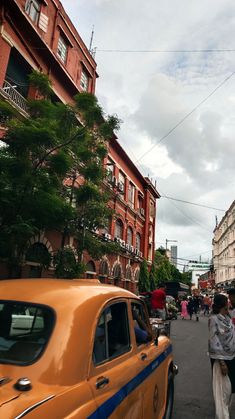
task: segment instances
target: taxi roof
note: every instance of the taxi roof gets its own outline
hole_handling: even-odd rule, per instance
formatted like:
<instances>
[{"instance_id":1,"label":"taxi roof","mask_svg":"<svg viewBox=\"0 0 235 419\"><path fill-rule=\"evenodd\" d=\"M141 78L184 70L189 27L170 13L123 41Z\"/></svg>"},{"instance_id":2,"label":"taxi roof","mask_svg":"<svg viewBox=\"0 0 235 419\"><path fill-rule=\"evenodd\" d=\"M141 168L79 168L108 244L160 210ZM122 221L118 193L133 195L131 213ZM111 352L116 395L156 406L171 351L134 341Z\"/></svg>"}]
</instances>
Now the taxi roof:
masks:
<instances>
[{"instance_id":1,"label":"taxi roof","mask_svg":"<svg viewBox=\"0 0 235 419\"><path fill-rule=\"evenodd\" d=\"M71 280L65 279L50 279L46 278L32 279L27 279L0 280L0 299L5 300L11 300L29 302L44 304L57 308L62 304L69 301L70 307L74 302L74 306L78 304L78 297L79 299L79 305L85 301L99 299L103 300L105 299L122 297L125 298L138 298L136 295L122 288L111 285L100 283L99 279L75 279Z\"/></svg>"}]
</instances>

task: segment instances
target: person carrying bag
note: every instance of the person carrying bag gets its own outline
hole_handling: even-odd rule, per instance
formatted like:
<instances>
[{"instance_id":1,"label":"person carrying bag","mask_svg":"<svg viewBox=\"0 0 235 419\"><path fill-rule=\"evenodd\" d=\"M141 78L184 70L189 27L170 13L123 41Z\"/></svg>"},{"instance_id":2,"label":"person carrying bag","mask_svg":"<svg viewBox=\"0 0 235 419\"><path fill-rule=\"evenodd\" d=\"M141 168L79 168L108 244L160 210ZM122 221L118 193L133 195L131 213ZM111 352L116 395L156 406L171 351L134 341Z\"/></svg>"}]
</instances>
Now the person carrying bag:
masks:
<instances>
[{"instance_id":1,"label":"person carrying bag","mask_svg":"<svg viewBox=\"0 0 235 419\"><path fill-rule=\"evenodd\" d=\"M235 352L235 329L228 312L228 298L223 294L217 294L214 298L214 302L212 308L212 313L209 319L209 354L212 366L212 383L216 414L215 419L230 419L229 409L232 393L235 393L235 372L234 368Z\"/></svg>"}]
</instances>

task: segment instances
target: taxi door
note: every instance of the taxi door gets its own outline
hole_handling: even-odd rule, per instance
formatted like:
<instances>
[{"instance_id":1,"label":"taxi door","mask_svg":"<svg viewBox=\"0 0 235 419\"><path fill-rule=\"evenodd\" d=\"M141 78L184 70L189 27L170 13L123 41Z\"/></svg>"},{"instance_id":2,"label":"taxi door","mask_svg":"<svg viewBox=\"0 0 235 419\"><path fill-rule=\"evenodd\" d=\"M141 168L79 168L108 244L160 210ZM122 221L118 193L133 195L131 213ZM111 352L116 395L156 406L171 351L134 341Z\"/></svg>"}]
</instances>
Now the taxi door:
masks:
<instances>
[{"instance_id":1,"label":"taxi door","mask_svg":"<svg viewBox=\"0 0 235 419\"><path fill-rule=\"evenodd\" d=\"M149 331L151 331L151 327L149 321L144 305L136 299L131 302L132 314L133 312L134 327L136 338L136 345L137 357L142 364L142 383L141 388L143 396L143 405L144 417L150 419L154 418L154 419L163 417L164 407L166 399L169 361L169 354L171 351L171 347L167 338L160 338L157 346L152 339L150 341L144 342L139 338L139 333L136 333L136 327L145 328ZM136 319L140 318L139 323L141 324L136 324ZM137 311L137 316L134 315Z\"/></svg>"},{"instance_id":2,"label":"taxi door","mask_svg":"<svg viewBox=\"0 0 235 419\"><path fill-rule=\"evenodd\" d=\"M141 419L146 417L143 413L143 398L142 389L138 381L138 376L142 371L143 362L136 357L136 353L133 347L133 340L134 336L131 334L130 321L130 310L128 310L128 300L116 300L104 308L101 314L94 333L93 358L90 368L88 381L98 408L87 418L92 419L103 419L108 418L118 419L122 418L129 419Z\"/></svg>"}]
</instances>

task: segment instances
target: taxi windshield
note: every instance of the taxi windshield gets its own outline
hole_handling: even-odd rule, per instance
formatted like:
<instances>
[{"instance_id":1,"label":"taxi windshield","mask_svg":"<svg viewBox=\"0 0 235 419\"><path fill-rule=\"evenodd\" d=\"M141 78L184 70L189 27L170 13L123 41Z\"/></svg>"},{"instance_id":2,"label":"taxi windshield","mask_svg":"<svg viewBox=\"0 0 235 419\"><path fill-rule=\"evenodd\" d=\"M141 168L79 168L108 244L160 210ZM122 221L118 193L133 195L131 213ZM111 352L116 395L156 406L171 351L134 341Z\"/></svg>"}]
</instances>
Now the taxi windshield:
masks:
<instances>
[{"instance_id":1,"label":"taxi windshield","mask_svg":"<svg viewBox=\"0 0 235 419\"><path fill-rule=\"evenodd\" d=\"M12 301L0 301L0 363L8 363L22 365L34 363L42 353L48 341L54 324L55 318L53 310L46 306L32 304Z\"/></svg>"}]
</instances>

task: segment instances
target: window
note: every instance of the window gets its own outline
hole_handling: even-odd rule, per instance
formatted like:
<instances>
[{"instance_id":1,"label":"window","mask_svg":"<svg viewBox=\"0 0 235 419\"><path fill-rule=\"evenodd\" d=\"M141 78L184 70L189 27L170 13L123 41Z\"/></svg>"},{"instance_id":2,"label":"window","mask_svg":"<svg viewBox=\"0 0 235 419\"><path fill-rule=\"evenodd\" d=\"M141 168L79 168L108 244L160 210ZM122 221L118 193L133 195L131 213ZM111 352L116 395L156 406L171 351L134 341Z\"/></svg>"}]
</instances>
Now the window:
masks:
<instances>
[{"instance_id":1,"label":"window","mask_svg":"<svg viewBox=\"0 0 235 419\"><path fill-rule=\"evenodd\" d=\"M134 185L130 182L129 184L128 193L128 200L131 207L134 208L134 203L135 193L135 189Z\"/></svg>"},{"instance_id":2,"label":"window","mask_svg":"<svg viewBox=\"0 0 235 419\"><path fill-rule=\"evenodd\" d=\"M88 91L89 81L89 77L85 71L83 69L81 75L80 85L83 91Z\"/></svg>"},{"instance_id":3,"label":"window","mask_svg":"<svg viewBox=\"0 0 235 419\"><path fill-rule=\"evenodd\" d=\"M7 301L0 301L0 363L7 363L23 365L32 363L41 355L49 339L55 320L53 311L47 307L19 302Z\"/></svg>"},{"instance_id":4,"label":"window","mask_svg":"<svg viewBox=\"0 0 235 419\"><path fill-rule=\"evenodd\" d=\"M95 365L102 363L118 356L130 350L130 344L129 325L128 320L127 307L126 303L122 302L118 302L107 307L100 316L96 330L93 351L93 361Z\"/></svg>"},{"instance_id":5,"label":"window","mask_svg":"<svg viewBox=\"0 0 235 419\"><path fill-rule=\"evenodd\" d=\"M41 7L41 2L37 0L27 0L25 4L25 10L26 12L32 20L33 22L38 23L39 16Z\"/></svg>"},{"instance_id":6,"label":"window","mask_svg":"<svg viewBox=\"0 0 235 419\"><path fill-rule=\"evenodd\" d=\"M57 50L57 54L63 62L64 63L66 63L67 56L68 50L68 45L64 38L60 35L59 37Z\"/></svg>"},{"instance_id":7,"label":"window","mask_svg":"<svg viewBox=\"0 0 235 419\"><path fill-rule=\"evenodd\" d=\"M146 343L150 340L151 340L149 335L148 328L148 322L144 309L142 305L137 303L132 303L131 305L133 316L135 333L136 341L137 345L142 345L140 344Z\"/></svg>"},{"instance_id":8,"label":"window","mask_svg":"<svg viewBox=\"0 0 235 419\"><path fill-rule=\"evenodd\" d=\"M139 233L137 233L136 236L136 247L139 251L141 248L141 237Z\"/></svg>"},{"instance_id":9,"label":"window","mask_svg":"<svg viewBox=\"0 0 235 419\"><path fill-rule=\"evenodd\" d=\"M122 221L118 219L117 221L116 219L115 228L115 237L122 239L123 239L123 225Z\"/></svg>"},{"instance_id":10,"label":"window","mask_svg":"<svg viewBox=\"0 0 235 419\"><path fill-rule=\"evenodd\" d=\"M109 157L106 164L107 176L107 178L108 182L112 183L113 182L114 174L114 163Z\"/></svg>"},{"instance_id":11,"label":"window","mask_svg":"<svg viewBox=\"0 0 235 419\"><path fill-rule=\"evenodd\" d=\"M125 175L121 172L119 172L118 184L118 188L119 192L120 192L124 194L125 192Z\"/></svg>"},{"instance_id":12,"label":"window","mask_svg":"<svg viewBox=\"0 0 235 419\"><path fill-rule=\"evenodd\" d=\"M130 245L134 244L133 243L133 232L131 228L129 227L128 226L127 233L127 243Z\"/></svg>"},{"instance_id":13,"label":"window","mask_svg":"<svg viewBox=\"0 0 235 419\"><path fill-rule=\"evenodd\" d=\"M151 199L150 201L150 217L155 217L155 210L154 203Z\"/></svg>"}]
</instances>

